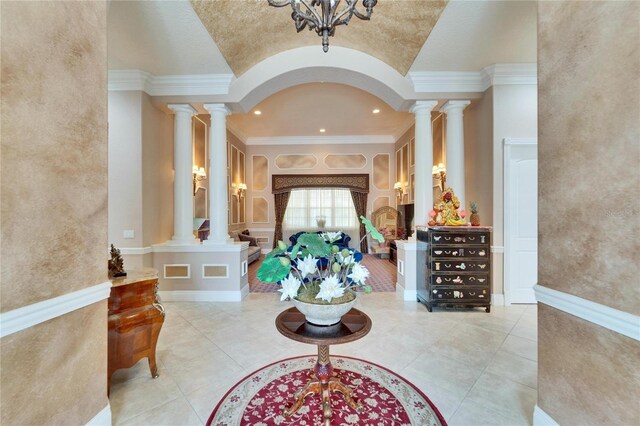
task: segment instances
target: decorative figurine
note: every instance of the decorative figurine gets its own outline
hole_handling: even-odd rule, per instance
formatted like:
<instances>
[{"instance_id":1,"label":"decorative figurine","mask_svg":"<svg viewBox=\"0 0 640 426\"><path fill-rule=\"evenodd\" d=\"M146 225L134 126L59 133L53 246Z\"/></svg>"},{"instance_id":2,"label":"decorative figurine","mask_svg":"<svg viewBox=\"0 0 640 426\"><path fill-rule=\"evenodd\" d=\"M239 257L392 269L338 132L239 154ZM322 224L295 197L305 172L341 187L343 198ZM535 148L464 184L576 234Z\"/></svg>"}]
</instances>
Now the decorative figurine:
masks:
<instances>
[{"instance_id":1,"label":"decorative figurine","mask_svg":"<svg viewBox=\"0 0 640 426\"><path fill-rule=\"evenodd\" d=\"M111 258L108 262L109 278L123 277L128 274L124 271L123 260L121 256L120 250L115 248L113 244L111 244L110 255L111 253Z\"/></svg>"},{"instance_id":2,"label":"decorative figurine","mask_svg":"<svg viewBox=\"0 0 640 426\"><path fill-rule=\"evenodd\" d=\"M471 211L470 222L472 226L480 226L480 218L478 214L478 210L477 205L474 201L470 203Z\"/></svg>"},{"instance_id":3,"label":"decorative figurine","mask_svg":"<svg viewBox=\"0 0 640 426\"><path fill-rule=\"evenodd\" d=\"M460 226L466 225L466 221L462 219L458 211L460 204L459 200L455 195L451 188L447 187L443 192L438 203L435 204L434 209L436 215L434 219L437 225Z\"/></svg>"}]
</instances>

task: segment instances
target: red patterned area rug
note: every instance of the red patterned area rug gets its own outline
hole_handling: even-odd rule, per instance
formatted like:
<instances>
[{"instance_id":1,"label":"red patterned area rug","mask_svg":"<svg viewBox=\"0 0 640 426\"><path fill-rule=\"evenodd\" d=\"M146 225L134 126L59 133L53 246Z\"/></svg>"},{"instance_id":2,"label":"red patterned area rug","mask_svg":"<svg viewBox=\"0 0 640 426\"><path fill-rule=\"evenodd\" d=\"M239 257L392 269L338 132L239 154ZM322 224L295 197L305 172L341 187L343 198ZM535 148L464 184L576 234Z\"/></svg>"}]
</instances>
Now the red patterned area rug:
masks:
<instances>
[{"instance_id":1,"label":"red patterned area rug","mask_svg":"<svg viewBox=\"0 0 640 426\"><path fill-rule=\"evenodd\" d=\"M386 259L382 259L374 255L365 254L361 264L366 267L370 272L370 276L366 280L367 284L371 285L374 292L395 292L395 284L397 280L396 271L396 266L391 263ZM249 265L248 278L250 288L250 292L257 293L265 293L276 292L280 287L276 284L269 284L261 282L257 277L256 274L265 256L261 256L260 260L256 261Z\"/></svg>"},{"instance_id":2,"label":"red patterned area rug","mask_svg":"<svg viewBox=\"0 0 640 426\"><path fill-rule=\"evenodd\" d=\"M215 408L208 420L207 426L226 426L249 425L256 426L279 425L289 426L293 425L310 426L321 425L323 421L320 396L312 395L307 397L302 407L290 417L283 417L283 410L292 404L295 391L303 387L313 373L312 369L316 362L316 356L302 356L279 361L262 368L246 377L229 390ZM341 356L331 356L334 371L341 382L351 388L355 397L359 398L365 408L363 413L358 413L347 406L340 393L333 393L331 397L333 412L331 425L369 425L373 426L392 425L446 425L445 421L433 403L415 386L401 377L381 366L359 359Z\"/></svg>"}]
</instances>

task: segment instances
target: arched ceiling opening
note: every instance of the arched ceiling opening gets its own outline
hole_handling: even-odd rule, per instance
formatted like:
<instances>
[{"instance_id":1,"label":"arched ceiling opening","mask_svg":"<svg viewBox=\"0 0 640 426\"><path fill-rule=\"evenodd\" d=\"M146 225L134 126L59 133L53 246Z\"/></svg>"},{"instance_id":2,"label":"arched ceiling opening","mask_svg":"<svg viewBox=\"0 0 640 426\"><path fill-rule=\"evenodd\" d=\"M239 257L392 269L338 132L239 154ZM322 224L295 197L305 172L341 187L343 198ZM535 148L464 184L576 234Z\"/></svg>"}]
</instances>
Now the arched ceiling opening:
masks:
<instances>
[{"instance_id":1,"label":"arched ceiling opening","mask_svg":"<svg viewBox=\"0 0 640 426\"><path fill-rule=\"evenodd\" d=\"M258 63L280 52L306 46L314 46L322 54L321 38L314 33L305 29L301 34L296 33L289 7L277 8L269 6L266 0L219 0L213 1L191 0L193 7L234 73L238 77ZM370 21L362 21L354 17L348 25L337 27L335 36L330 39L330 52L333 47L340 46L360 51L379 59L392 67L403 76L407 73L446 5L447 0L381 0L375 7Z\"/></svg>"},{"instance_id":2,"label":"arched ceiling opening","mask_svg":"<svg viewBox=\"0 0 640 426\"><path fill-rule=\"evenodd\" d=\"M227 122L230 130L245 140L253 138L291 137L295 136L310 137L333 136L369 136L394 135L407 129L414 121L413 114L396 111L381 99L365 91L348 85L331 83L308 83L287 88L264 99L246 114L231 114ZM253 114L260 110L260 115Z\"/></svg>"}]
</instances>

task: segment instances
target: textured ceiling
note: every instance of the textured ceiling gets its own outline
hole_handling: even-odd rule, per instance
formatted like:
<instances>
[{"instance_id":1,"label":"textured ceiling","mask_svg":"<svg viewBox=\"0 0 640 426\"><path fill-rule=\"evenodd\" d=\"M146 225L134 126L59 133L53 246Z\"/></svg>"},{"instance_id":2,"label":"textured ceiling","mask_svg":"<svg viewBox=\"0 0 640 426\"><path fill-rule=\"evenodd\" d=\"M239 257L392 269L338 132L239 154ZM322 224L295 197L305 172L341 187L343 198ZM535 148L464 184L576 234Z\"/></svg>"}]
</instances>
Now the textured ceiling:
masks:
<instances>
[{"instance_id":1,"label":"textured ceiling","mask_svg":"<svg viewBox=\"0 0 640 426\"><path fill-rule=\"evenodd\" d=\"M230 129L242 138L255 137L292 136L337 136L360 135L393 135L407 128L413 121L413 115L405 112L398 112L378 98L362 90L349 86L330 83L310 83L296 86L283 90L263 100L248 114L233 114L228 117L227 122ZM258 116L252 113L256 110L260 110L262 114ZM320 127L327 130L322 135L319 131ZM375 109L381 110L378 114L371 113Z\"/></svg>"},{"instance_id":2,"label":"textured ceiling","mask_svg":"<svg viewBox=\"0 0 640 426\"><path fill-rule=\"evenodd\" d=\"M295 29L290 7L277 8L269 6L266 0L192 0L193 7L236 76L240 76L255 64L277 53L299 47L314 45L318 47L318 53L323 55L320 36L306 29L298 34ZM395 69L402 75L406 74L446 5L446 0L380 0L374 10L370 21L363 21L354 16L348 26L337 26L335 36L330 39L330 46L340 46L362 51L383 61Z\"/></svg>"}]
</instances>

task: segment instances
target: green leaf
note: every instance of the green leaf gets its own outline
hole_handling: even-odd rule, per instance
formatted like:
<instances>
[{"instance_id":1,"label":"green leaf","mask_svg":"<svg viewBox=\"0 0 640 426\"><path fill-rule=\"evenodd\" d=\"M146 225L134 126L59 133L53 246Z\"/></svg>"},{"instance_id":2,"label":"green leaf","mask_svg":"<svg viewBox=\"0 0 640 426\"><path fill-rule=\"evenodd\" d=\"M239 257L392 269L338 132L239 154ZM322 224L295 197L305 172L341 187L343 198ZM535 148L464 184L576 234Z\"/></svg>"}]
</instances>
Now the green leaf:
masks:
<instances>
[{"instance_id":1,"label":"green leaf","mask_svg":"<svg viewBox=\"0 0 640 426\"><path fill-rule=\"evenodd\" d=\"M290 256L292 259L296 259L297 256L301 246L300 243L298 243L293 246Z\"/></svg>"},{"instance_id":2,"label":"green leaf","mask_svg":"<svg viewBox=\"0 0 640 426\"><path fill-rule=\"evenodd\" d=\"M265 258L267 259L272 258L278 255L280 255L284 253L284 251L277 247L267 254Z\"/></svg>"},{"instance_id":3,"label":"green leaf","mask_svg":"<svg viewBox=\"0 0 640 426\"><path fill-rule=\"evenodd\" d=\"M306 247L310 254L315 257L326 257L331 255L331 246L324 241L322 237L318 234L312 233L305 233L298 238L298 243Z\"/></svg>"},{"instance_id":4,"label":"green leaf","mask_svg":"<svg viewBox=\"0 0 640 426\"><path fill-rule=\"evenodd\" d=\"M365 226L367 233L370 233L372 238L376 240L381 243L385 241L384 237L376 228L371 222L371 221L367 219L363 216L360 216L361 221Z\"/></svg>"},{"instance_id":5,"label":"green leaf","mask_svg":"<svg viewBox=\"0 0 640 426\"><path fill-rule=\"evenodd\" d=\"M265 259L257 272L257 276L262 282L269 283L274 283L279 281L285 278L289 274L290 268L289 266L286 266L281 263L280 258L274 257Z\"/></svg>"}]
</instances>

